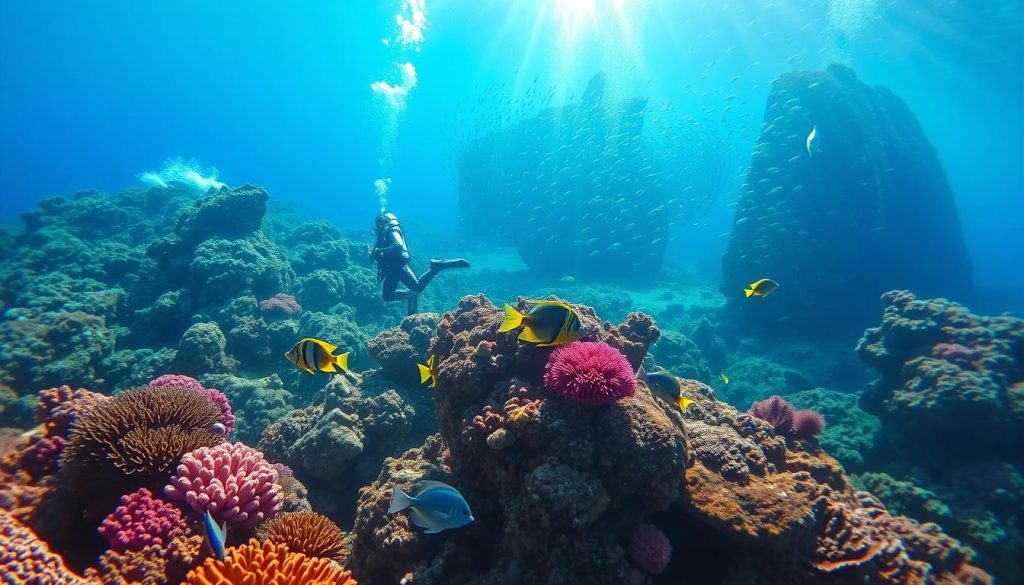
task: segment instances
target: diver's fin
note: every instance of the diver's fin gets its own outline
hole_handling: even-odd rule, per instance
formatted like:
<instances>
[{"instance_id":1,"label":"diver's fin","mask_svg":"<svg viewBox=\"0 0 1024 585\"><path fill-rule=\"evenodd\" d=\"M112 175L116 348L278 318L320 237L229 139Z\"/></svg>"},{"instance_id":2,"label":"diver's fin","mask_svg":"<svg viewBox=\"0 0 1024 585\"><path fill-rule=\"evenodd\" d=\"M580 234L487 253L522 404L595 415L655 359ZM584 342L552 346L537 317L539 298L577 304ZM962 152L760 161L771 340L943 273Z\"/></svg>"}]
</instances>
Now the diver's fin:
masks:
<instances>
[{"instance_id":1,"label":"diver's fin","mask_svg":"<svg viewBox=\"0 0 1024 585\"><path fill-rule=\"evenodd\" d=\"M753 288L747 288L743 290L745 290L745 294L748 299L754 292Z\"/></svg>"},{"instance_id":2,"label":"diver's fin","mask_svg":"<svg viewBox=\"0 0 1024 585\"><path fill-rule=\"evenodd\" d=\"M431 373L430 368L422 364L417 364L420 374L420 383L422 384L427 382L431 377Z\"/></svg>"},{"instance_id":3,"label":"diver's fin","mask_svg":"<svg viewBox=\"0 0 1024 585\"><path fill-rule=\"evenodd\" d=\"M409 507L412 503L411 498L403 491L401 487L397 485L393 485L392 492L392 499L388 511L389 515L403 510Z\"/></svg>"},{"instance_id":4,"label":"diver's fin","mask_svg":"<svg viewBox=\"0 0 1024 585\"><path fill-rule=\"evenodd\" d=\"M351 352L347 352L333 357L335 358L334 362L340 370L345 371L349 371L348 364L348 359Z\"/></svg>"},{"instance_id":5,"label":"diver's fin","mask_svg":"<svg viewBox=\"0 0 1024 585\"><path fill-rule=\"evenodd\" d=\"M510 305L506 304L504 308L505 316L504 320L498 330L498 332L507 332L520 326L523 321L523 314L518 311Z\"/></svg>"}]
</instances>

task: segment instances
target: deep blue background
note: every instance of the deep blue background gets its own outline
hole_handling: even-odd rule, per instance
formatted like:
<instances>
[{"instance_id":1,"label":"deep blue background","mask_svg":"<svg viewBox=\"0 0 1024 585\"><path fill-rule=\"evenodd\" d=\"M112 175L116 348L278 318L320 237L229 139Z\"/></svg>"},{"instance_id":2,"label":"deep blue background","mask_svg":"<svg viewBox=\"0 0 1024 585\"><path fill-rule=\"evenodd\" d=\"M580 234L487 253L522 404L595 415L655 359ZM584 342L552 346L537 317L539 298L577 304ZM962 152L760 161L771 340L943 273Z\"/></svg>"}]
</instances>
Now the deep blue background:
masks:
<instances>
[{"instance_id":1,"label":"deep blue background","mask_svg":"<svg viewBox=\"0 0 1024 585\"><path fill-rule=\"evenodd\" d=\"M452 175L440 152L457 132L456 121L495 86L511 100L533 86L557 86L560 102L603 68L618 93L668 101L711 124L730 146L729 174L736 177L749 156L771 80L785 71L842 62L852 65L865 82L887 85L911 105L934 143L956 193L979 283L1018 292L1024 290L1024 127L1023 43L1020 2L895 2L876 9L859 29L836 15L838 6L856 6L856 2L679 2L675 0L589 0L597 12L573 32L557 14L566 0L427 1L430 23L419 52L381 44L382 37L395 37L398 2L135 2L38 1L0 3L0 217L13 218L44 197L89 188L113 191L136 183L139 172L158 169L167 157L183 156L217 168L227 184L258 183L300 211L348 226L366 226L376 206L371 182L382 174L394 178L390 202L404 215L437 229L453 229L456 197ZM723 202L698 226L679 229L676 257L715 270L731 215ZM396 80L396 63L413 61L420 79L390 141L387 109L368 87L374 80ZM628 18L624 27L613 8L621 3ZM727 183L726 200L733 198L737 180ZM728 117L720 113L727 102L737 107Z\"/></svg>"}]
</instances>

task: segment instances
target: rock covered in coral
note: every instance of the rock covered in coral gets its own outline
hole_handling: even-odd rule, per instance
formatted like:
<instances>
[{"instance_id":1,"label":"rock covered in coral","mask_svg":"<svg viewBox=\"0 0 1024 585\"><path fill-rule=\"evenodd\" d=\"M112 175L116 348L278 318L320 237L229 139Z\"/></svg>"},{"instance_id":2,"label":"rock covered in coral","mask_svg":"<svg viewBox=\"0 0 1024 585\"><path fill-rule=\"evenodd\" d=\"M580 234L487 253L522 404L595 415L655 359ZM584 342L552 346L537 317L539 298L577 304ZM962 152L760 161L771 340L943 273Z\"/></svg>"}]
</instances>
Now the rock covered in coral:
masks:
<instances>
[{"instance_id":1,"label":"rock covered in coral","mask_svg":"<svg viewBox=\"0 0 1024 585\"><path fill-rule=\"evenodd\" d=\"M805 333L821 339L857 333L875 313L875 297L895 285L934 294L962 296L971 291L971 269L953 197L944 170L917 119L904 102L885 87L864 85L850 68L834 64L821 71L788 72L775 80L766 106L761 136L754 150L725 253L721 291L729 298L727 308L742 328L772 335ZM782 284L779 290L766 298L744 298L743 288L763 276ZM836 268L870 266L870 271ZM809 147L806 142L813 129L816 137Z\"/></svg>"},{"instance_id":2,"label":"rock covered in coral","mask_svg":"<svg viewBox=\"0 0 1024 585\"><path fill-rule=\"evenodd\" d=\"M820 413L829 422L819 438L822 446L827 452L841 462L847 471L859 472L864 469L864 454L872 449L875 444L880 427L878 418L862 410L858 404L859 394L840 392L819 388L788 395L787 399L797 408L807 409L812 408Z\"/></svg>"},{"instance_id":3,"label":"rock covered in coral","mask_svg":"<svg viewBox=\"0 0 1024 585\"><path fill-rule=\"evenodd\" d=\"M482 296L463 298L457 310L444 314L429 352L438 356L439 382L434 394L441 434L417 450L387 461L379 479L361 492L350 564L358 577L369 582L388 582L411 570L415 576L429 569L419 561L437 548L402 515L386 516L392 482L410 490L417 479L438 479L459 487L471 505L478 522L452 535L458 547L482 560L471 567L451 557L428 570L440 583L454 574L472 575L477 581L500 580L514 573L518 578L545 582L628 581L632 570L622 540L634 524L627 524L631 514L663 509L677 496L686 459L686 439L649 392L640 392L600 406L587 406L562 398L543 384L545 362L554 350L519 343L515 333L498 333L502 312ZM625 361L631 374L659 333L649 319L636 313L617 327L601 323L589 308L575 307L592 339L609 345Z\"/></svg>"},{"instance_id":4,"label":"rock covered in coral","mask_svg":"<svg viewBox=\"0 0 1024 585\"><path fill-rule=\"evenodd\" d=\"M888 513L877 501L850 488L840 466L811 440L778 436L771 424L717 401L708 386L684 380L682 394L694 401L685 412L657 398L642 384L632 396L601 406L584 406L561 398L543 384L543 366L551 350L518 343L514 333L497 333L501 311L483 297L464 297L457 309L443 315L431 351L439 357L439 385L434 395L440 433L400 457L387 459L378 479L361 491L349 566L364 583L391 582L404 577L415 583L557 582L562 583L648 582L644 574L665 568L666 547L651 538L651 557L633 561L627 549L634 528L655 518L671 527L670 536L721 561L711 570L689 562L669 565L667 579L690 574L706 583L734 583L740 574L755 574L779 583L916 583L924 573L941 582L987 583L987 576L970 564L971 552L933 525L920 525ZM450 534L444 546L415 528L403 514L387 515L393 484L409 490L420 479L441 480L458 487L472 507L477 522ZM637 314L617 328L599 322L588 308L576 307L590 336L621 348L632 364L639 364L658 333L652 322Z\"/></svg>"},{"instance_id":5,"label":"rock covered in coral","mask_svg":"<svg viewBox=\"0 0 1024 585\"><path fill-rule=\"evenodd\" d=\"M76 575L67 568L59 555L52 553L46 543L41 541L31 530L20 523L7 511L0 509L0 573L7 582L16 583L32 583L42 585L85 585L90 582Z\"/></svg>"},{"instance_id":6,"label":"rock covered in coral","mask_svg":"<svg viewBox=\"0 0 1024 585\"><path fill-rule=\"evenodd\" d=\"M979 449L996 450L1014 460L1021 461L1019 450L1009 447L1024 441L1024 320L1007 315L995 317L977 316L961 305L942 299L919 299L908 291L891 291L882 296L885 307L881 325L867 330L857 345L857 351L865 362L878 370L882 378L868 388L861 402L864 408L882 418L887 436L911 438L927 435L957 433L955 447L965 454Z\"/></svg>"},{"instance_id":7,"label":"rock covered in coral","mask_svg":"<svg viewBox=\"0 0 1024 585\"><path fill-rule=\"evenodd\" d=\"M440 316L433 313L419 313L403 318L399 326L384 330L367 342L367 352L377 362L388 377L401 382L412 385L420 382L417 363L426 363L428 347L438 323Z\"/></svg>"},{"instance_id":8,"label":"rock covered in coral","mask_svg":"<svg viewBox=\"0 0 1024 585\"><path fill-rule=\"evenodd\" d=\"M1024 440L1024 320L1007 315L988 317L973 314L967 308L944 299L920 299L908 291L890 291L882 296L885 307L880 326L868 329L857 345L858 355L881 374L863 393L860 406L879 417L882 426L878 441L866 457L891 476L894 483L874 482L886 502L924 519L934 519L934 513L920 503L920 490L937 495L950 512L943 526L981 552L979 562L1005 580L1014 581L1024 576L1024 530L1016 505L1024 496L1020 477L1024 476L1024 458L1017 446Z\"/></svg>"}]
</instances>

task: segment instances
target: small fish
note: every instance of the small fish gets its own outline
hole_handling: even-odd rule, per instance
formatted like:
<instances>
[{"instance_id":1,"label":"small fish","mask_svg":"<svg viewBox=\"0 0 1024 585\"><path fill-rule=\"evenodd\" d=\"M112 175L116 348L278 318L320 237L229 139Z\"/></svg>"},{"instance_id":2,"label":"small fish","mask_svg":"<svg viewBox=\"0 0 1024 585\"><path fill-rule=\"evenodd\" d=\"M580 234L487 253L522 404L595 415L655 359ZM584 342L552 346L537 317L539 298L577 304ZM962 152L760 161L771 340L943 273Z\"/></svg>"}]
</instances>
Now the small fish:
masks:
<instances>
[{"instance_id":1,"label":"small fish","mask_svg":"<svg viewBox=\"0 0 1024 585\"><path fill-rule=\"evenodd\" d=\"M753 296L766 297L780 285L769 278L763 278L749 285L745 290L745 294L747 298Z\"/></svg>"},{"instance_id":2,"label":"small fish","mask_svg":"<svg viewBox=\"0 0 1024 585\"><path fill-rule=\"evenodd\" d=\"M227 431L226 427L222 422L213 423L210 427L210 431L220 435L226 435Z\"/></svg>"},{"instance_id":3,"label":"small fish","mask_svg":"<svg viewBox=\"0 0 1024 585\"><path fill-rule=\"evenodd\" d=\"M729 377L723 372L721 372L719 376L720 380L725 384L728 385L729 383Z\"/></svg>"},{"instance_id":4,"label":"small fish","mask_svg":"<svg viewBox=\"0 0 1024 585\"><path fill-rule=\"evenodd\" d=\"M815 149L816 129L816 125L814 125L811 130L806 139L806 149L809 157L813 157L813 152Z\"/></svg>"},{"instance_id":5,"label":"small fish","mask_svg":"<svg viewBox=\"0 0 1024 585\"><path fill-rule=\"evenodd\" d=\"M566 275L558 279L561 281L559 282L568 283L572 283L576 281L575 277L571 275Z\"/></svg>"},{"instance_id":6,"label":"small fish","mask_svg":"<svg viewBox=\"0 0 1024 585\"><path fill-rule=\"evenodd\" d=\"M393 514L410 508L409 517L413 524L426 529L426 533L431 534L466 525L474 521L473 517L467 502L457 489L445 483L437 481L424 480L416 483L417 496L409 496L397 485L393 485L392 498L388 513Z\"/></svg>"},{"instance_id":7,"label":"small fish","mask_svg":"<svg viewBox=\"0 0 1024 585\"><path fill-rule=\"evenodd\" d=\"M682 412L686 412L689 406L695 402L691 399L680 396L676 398L674 402L675 402Z\"/></svg>"},{"instance_id":8,"label":"small fish","mask_svg":"<svg viewBox=\"0 0 1024 585\"><path fill-rule=\"evenodd\" d=\"M430 355L425 364L417 364L420 372L421 384L426 383L429 379L430 383L430 387L433 388L437 386L437 364L435 355Z\"/></svg>"},{"instance_id":9,"label":"small fish","mask_svg":"<svg viewBox=\"0 0 1024 585\"><path fill-rule=\"evenodd\" d=\"M218 526L208 509L204 517L204 524L207 543L214 557L221 561L225 560L225 547L227 527L226 522Z\"/></svg>"},{"instance_id":10,"label":"small fish","mask_svg":"<svg viewBox=\"0 0 1024 585\"><path fill-rule=\"evenodd\" d=\"M680 393L681 388L677 378L665 369L657 365L654 370L648 373L642 365L636 376L637 380L644 382L653 393L667 402L674 402Z\"/></svg>"},{"instance_id":11,"label":"small fish","mask_svg":"<svg viewBox=\"0 0 1024 585\"><path fill-rule=\"evenodd\" d=\"M572 307L560 301L527 301L528 308L525 313L521 313L507 303L504 308L505 318L498 331L507 332L522 325L523 329L518 338L521 341L543 347L560 345L580 339L583 335L582 324L578 315Z\"/></svg>"},{"instance_id":12,"label":"small fish","mask_svg":"<svg viewBox=\"0 0 1024 585\"><path fill-rule=\"evenodd\" d=\"M343 371L348 371L348 360L349 352L338 355L331 355L337 347L319 339L311 338L304 338L297 343L285 354L286 358L293 362L296 366L312 375L317 371L333 373L337 371L336 367Z\"/></svg>"}]
</instances>

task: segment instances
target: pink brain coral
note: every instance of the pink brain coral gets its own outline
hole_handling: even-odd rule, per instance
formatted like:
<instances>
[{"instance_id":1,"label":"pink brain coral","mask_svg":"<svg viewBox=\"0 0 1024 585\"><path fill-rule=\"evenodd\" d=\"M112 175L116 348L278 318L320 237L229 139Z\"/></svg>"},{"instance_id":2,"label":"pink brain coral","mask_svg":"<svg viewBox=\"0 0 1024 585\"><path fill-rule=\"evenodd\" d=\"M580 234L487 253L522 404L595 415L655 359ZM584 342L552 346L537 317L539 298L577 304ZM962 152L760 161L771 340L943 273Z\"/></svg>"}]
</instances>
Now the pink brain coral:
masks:
<instances>
[{"instance_id":1,"label":"pink brain coral","mask_svg":"<svg viewBox=\"0 0 1024 585\"><path fill-rule=\"evenodd\" d=\"M630 557L646 572L650 574L659 574L663 572L669 563L672 548L669 540L661 530L651 524L638 524L632 534L628 549Z\"/></svg>"},{"instance_id":2,"label":"pink brain coral","mask_svg":"<svg viewBox=\"0 0 1024 585\"><path fill-rule=\"evenodd\" d=\"M217 521L225 522L238 527L251 527L276 515L283 507L283 490L277 483L278 473L274 466L265 460L261 452L240 443L223 443L213 447L202 447L185 455L169 485L165 487L164 494L168 500L185 504L197 514L202 515L208 510Z\"/></svg>"},{"instance_id":3,"label":"pink brain coral","mask_svg":"<svg viewBox=\"0 0 1024 585\"><path fill-rule=\"evenodd\" d=\"M175 374L165 374L149 382L148 386L152 386L187 389L199 393L206 397L220 409L220 419L225 428L225 435L230 436L234 428L236 421L227 396L218 390L204 387L202 383L192 377Z\"/></svg>"},{"instance_id":4,"label":"pink brain coral","mask_svg":"<svg viewBox=\"0 0 1024 585\"><path fill-rule=\"evenodd\" d=\"M592 405L606 404L633 395L637 385L634 372L627 358L618 350L606 343L577 341L557 348L550 356L547 362L543 379L544 385L553 390L561 397L583 404Z\"/></svg>"},{"instance_id":5,"label":"pink brain coral","mask_svg":"<svg viewBox=\"0 0 1024 585\"><path fill-rule=\"evenodd\" d=\"M176 537L185 535L187 528L185 519L178 508L167 502L153 498L149 490L144 488L121 497L120 506L105 518L97 531L108 541L111 549L118 552L140 551L149 545L166 546Z\"/></svg>"}]
</instances>

